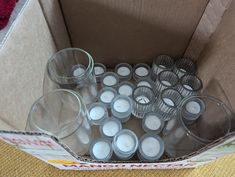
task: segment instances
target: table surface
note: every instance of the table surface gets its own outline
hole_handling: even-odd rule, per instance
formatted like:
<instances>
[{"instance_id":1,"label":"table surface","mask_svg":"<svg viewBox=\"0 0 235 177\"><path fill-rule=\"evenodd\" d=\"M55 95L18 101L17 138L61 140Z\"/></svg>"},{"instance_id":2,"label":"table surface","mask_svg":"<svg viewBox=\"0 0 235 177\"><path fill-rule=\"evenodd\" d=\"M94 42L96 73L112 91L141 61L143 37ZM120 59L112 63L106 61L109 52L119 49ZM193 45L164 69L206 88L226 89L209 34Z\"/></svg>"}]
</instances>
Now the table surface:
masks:
<instances>
[{"instance_id":1,"label":"table surface","mask_svg":"<svg viewBox=\"0 0 235 177\"><path fill-rule=\"evenodd\" d=\"M41 176L46 177L61 177L59 176L68 177L82 176L84 177L88 176L99 177L108 176L131 177L146 176L171 177L175 176L186 177L211 177L209 176L218 177L235 177L235 154L230 155L219 159L206 165L193 169L171 170L117 170L95 171L66 171L57 169L17 149L1 141L0 142L0 177L37 177Z\"/></svg>"}]
</instances>

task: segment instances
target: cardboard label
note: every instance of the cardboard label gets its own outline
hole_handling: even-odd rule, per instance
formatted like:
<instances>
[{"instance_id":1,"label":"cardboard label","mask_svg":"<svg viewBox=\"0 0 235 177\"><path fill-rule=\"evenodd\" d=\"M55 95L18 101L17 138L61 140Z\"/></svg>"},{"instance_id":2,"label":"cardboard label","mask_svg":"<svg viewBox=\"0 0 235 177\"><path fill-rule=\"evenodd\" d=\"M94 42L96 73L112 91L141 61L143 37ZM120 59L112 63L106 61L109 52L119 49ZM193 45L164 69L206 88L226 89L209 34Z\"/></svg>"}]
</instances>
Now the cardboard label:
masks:
<instances>
[{"instance_id":1,"label":"cardboard label","mask_svg":"<svg viewBox=\"0 0 235 177\"><path fill-rule=\"evenodd\" d=\"M75 158L66 148L64 148L56 138L49 136L45 134L37 133L9 132L4 131L0 131L0 139L40 159L45 162L54 166L60 169L69 170L93 170L116 169L171 169L194 168L204 164L212 161L222 156L233 153L235 152L235 137L230 138L224 142L208 150L188 159L183 160L179 161L170 162L152 163L98 163L84 162L80 160Z\"/></svg>"}]
</instances>

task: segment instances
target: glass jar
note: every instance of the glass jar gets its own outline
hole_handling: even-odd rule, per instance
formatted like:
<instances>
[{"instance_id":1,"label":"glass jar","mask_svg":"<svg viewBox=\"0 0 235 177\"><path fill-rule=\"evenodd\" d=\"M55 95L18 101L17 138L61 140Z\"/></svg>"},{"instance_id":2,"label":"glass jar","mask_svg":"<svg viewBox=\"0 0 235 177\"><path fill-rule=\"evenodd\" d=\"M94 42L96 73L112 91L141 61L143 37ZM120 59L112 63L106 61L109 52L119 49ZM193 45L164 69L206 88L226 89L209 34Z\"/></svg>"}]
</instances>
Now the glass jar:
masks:
<instances>
[{"instance_id":1,"label":"glass jar","mask_svg":"<svg viewBox=\"0 0 235 177\"><path fill-rule=\"evenodd\" d=\"M184 99L181 104L177 114L177 118L170 121L175 120L174 122L171 122L171 126L167 125L163 131L163 138L165 145L165 150L166 154L170 157L177 157L189 154L198 150L204 146L225 135L230 132L231 124L231 120L232 114L230 110L224 103L217 99L213 97L207 96L193 96ZM188 115L184 111L186 104L191 101L195 101L196 98L200 99L204 103L205 108L199 117L194 122L189 124L187 119ZM195 109L193 104L193 108L187 108L190 110Z\"/></svg>"},{"instance_id":2,"label":"glass jar","mask_svg":"<svg viewBox=\"0 0 235 177\"><path fill-rule=\"evenodd\" d=\"M95 102L97 94L97 88L96 79L94 71L94 63L93 59L89 53L81 49L77 48L68 48L59 51L56 53L48 60L45 74L43 90L45 94L46 93L54 89L68 89L73 90L79 93L83 97L85 104L89 104Z\"/></svg>"},{"instance_id":3,"label":"glass jar","mask_svg":"<svg viewBox=\"0 0 235 177\"><path fill-rule=\"evenodd\" d=\"M68 146L71 150L79 155L83 155L88 152L90 143L92 139L92 134L90 126L88 122L87 116L87 112L86 107L81 98L80 95L73 91L64 89L52 90L54 91L49 92L35 101L30 110L27 121L26 131L33 131L46 133L50 135L55 136Z\"/></svg>"}]
</instances>

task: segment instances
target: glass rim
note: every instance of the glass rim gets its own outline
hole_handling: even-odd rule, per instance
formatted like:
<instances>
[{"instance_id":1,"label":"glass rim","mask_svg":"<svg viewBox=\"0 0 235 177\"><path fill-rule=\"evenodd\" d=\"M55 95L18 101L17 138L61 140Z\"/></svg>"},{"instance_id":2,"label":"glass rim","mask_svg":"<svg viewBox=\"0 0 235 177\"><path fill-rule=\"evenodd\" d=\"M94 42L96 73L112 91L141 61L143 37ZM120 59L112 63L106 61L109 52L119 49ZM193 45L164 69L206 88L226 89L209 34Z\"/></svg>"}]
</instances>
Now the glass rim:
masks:
<instances>
[{"instance_id":1,"label":"glass rim","mask_svg":"<svg viewBox=\"0 0 235 177\"><path fill-rule=\"evenodd\" d=\"M162 55L158 55L158 56L154 58L153 63L159 67L159 68L167 70L171 70L174 66L174 61L172 57L168 55L164 54L160 54ZM160 66L163 65L163 64L158 61L165 59L163 58L161 57L163 57L167 58L167 62L168 62L172 65L169 67L164 65L165 67Z\"/></svg>"},{"instance_id":2,"label":"glass rim","mask_svg":"<svg viewBox=\"0 0 235 177\"><path fill-rule=\"evenodd\" d=\"M202 89L203 87L203 83L201 79L197 76L193 74L186 74L182 76L179 80L180 85L186 90L192 92L196 92ZM200 84L200 86L196 89L191 90L187 88L183 85L186 85L182 83L183 79L187 77L194 77Z\"/></svg>"},{"instance_id":3,"label":"glass rim","mask_svg":"<svg viewBox=\"0 0 235 177\"><path fill-rule=\"evenodd\" d=\"M141 86L134 88L134 89L132 93L132 97L134 102L140 105L149 105L154 103L155 99L155 95L152 89L146 86ZM138 89L140 89L141 88L146 88L152 92L153 96L154 97L151 97L150 101L147 103L141 103L136 100L134 96L135 91Z\"/></svg>"},{"instance_id":4,"label":"glass rim","mask_svg":"<svg viewBox=\"0 0 235 177\"><path fill-rule=\"evenodd\" d=\"M113 141L113 148L114 152L116 151L123 154L128 154L126 155L130 154L135 153L138 148L139 142L137 135L131 130L129 129L123 129L121 130L114 136ZM121 151L117 146L116 142L118 137L124 133L127 133L128 134L134 139L135 143L135 145L133 149L127 152Z\"/></svg>"},{"instance_id":5,"label":"glass rim","mask_svg":"<svg viewBox=\"0 0 235 177\"><path fill-rule=\"evenodd\" d=\"M182 100L180 105L179 106L178 114L179 116L180 121L183 126L184 130L198 142L202 144L205 144L213 142L214 140L207 139L200 137L196 135L191 131L188 128L183 119L183 117L181 111L184 104L188 101L193 98L202 98L203 101L203 98L209 99L218 105L222 106L224 110L229 116L225 116L229 118L230 119L227 132L223 135L225 135L230 132L231 128L231 120L232 112L231 110L225 103L218 99L214 97L206 95L196 95L198 96L193 96L187 97Z\"/></svg>"},{"instance_id":6,"label":"glass rim","mask_svg":"<svg viewBox=\"0 0 235 177\"><path fill-rule=\"evenodd\" d=\"M163 70L165 71L161 71L158 76L159 78L160 83L168 88L171 88L176 86L179 82L179 78L177 74L170 70ZM166 72L165 73L167 72L173 74L175 76L176 76L177 81L175 82L176 83L170 86L169 85L165 85L162 81L166 81L164 80L162 80L160 76L161 76L162 73Z\"/></svg>"},{"instance_id":7,"label":"glass rim","mask_svg":"<svg viewBox=\"0 0 235 177\"><path fill-rule=\"evenodd\" d=\"M100 74L96 75L95 73L96 78L98 75L98 77L102 75L106 72L107 69L105 65L101 63L94 63L94 68L98 66L98 67L102 67L104 70L104 72Z\"/></svg>"},{"instance_id":8,"label":"glass rim","mask_svg":"<svg viewBox=\"0 0 235 177\"><path fill-rule=\"evenodd\" d=\"M120 63L116 65L114 70L117 75L121 78L124 77L122 78L130 77L128 76L132 75L132 69L133 69L131 65L128 63ZM120 67L123 67L121 66L126 67L130 70L130 73L129 74L124 76L119 74L117 73L119 72L117 72Z\"/></svg>"},{"instance_id":9,"label":"glass rim","mask_svg":"<svg viewBox=\"0 0 235 177\"><path fill-rule=\"evenodd\" d=\"M152 161L157 160L163 155L165 148L164 142L160 136L156 134L147 133L145 134L140 137L139 144L139 151L141 155L142 155L145 160L149 160ZM152 157L146 155L143 151L142 146L142 142L147 138L148 138L151 137L158 140L160 147L159 153L156 156Z\"/></svg>"},{"instance_id":10,"label":"glass rim","mask_svg":"<svg viewBox=\"0 0 235 177\"><path fill-rule=\"evenodd\" d=\"M69 126L74 122L77 122L78 118L81 113L81 107L84 106L86 110L86 105L81 102L81 98L78 94L71 90L65 89L56 89L54 90L49 92L43 95L36 100L32 105L28 114L28 118L27 120L29 124L30 128L33 124L33 127L37 129L39 131L47 134L53 136L57 137L57 135L60 131L61 133L61 129L56 131L56 132L51 133L50 131L46 130L45 130L37 125L34 120L32 114L33 110L37 104L41 102L44 98L52 94L54 94L60 92L66 92L72 95L76 100L79 106L79 110L75 119L69 123L69 125L63 128L63 130L70 127ZM82 118L82 120L75 130L68 134L62 137L58 137L61 139L63 139L69 136L82 126L84 120Z\"/></svg>"},{"instance_id":11,"label":"glass rim","mask_svg":"<svg viewBox=\"0 0 235 177\"><path fill-rule=\"evenodd\" d=\"M184 57L177 59L175 62L175 67L180 70L181 71L180 72L184 73L195 74L197 69L196 63L190 58L188 57ZM188 69L184 67L184 68L181 67L182 62L188 62L187 63L187 64L189 63L193 65L193 68L188 70L185 69ZM186 71L183 71L179 69L183 69ZM182 63L184 64L186 63Z\"/></svg>"},{"instance_id":12,"label":"glass rim","mask_svg":"<svg viewBox=\"0 0 235 177\"><path fill-rule=\"evenodd\" d=\"M89 151L92 158L97 161L107 161L112 157L113 151L112 144L110 140L106 138L102 137L101 137L97 139L92 142L90 146L90 151ZM97 159L93 152L93 148L96 143L97 143L99 142L103 142L107 143L110 149L110 150L107 156L103 159Z\"/></svg>"},{"instance_id":13,"label":"glass rim","mask_svg":"<svg viewBox=\"0 0 235 177\"><path fill-rule=\"evenodd\" d=\"M71 48L73 47L69 48L62 49L53 54L49 59L46 66L47 73L50 78L54 81L57 82L57 81L53 80L55 79L51 77L51 73L52 73L57 77L55 78L64 79L74 79L83 78L86 74L90 75L90 74L93 70L94 69L89 69L90 67L94 67L94 62L92 57L89 53L84 50L80 48ZM78 76L62 76L58 75L56 71L49 69L51 68L50 66L53 61L56 60L57 57L56 56L64 52L68 52L66 51L76 51L84 53L87 57L88 61L88 66L86 68L85 72Z\"/></svg>"},{"instance_id":14,"label":"glass rim","mask_svg":"<svg viewBox=\"0 0 235 177\"><path fill-rule=\"evenodd\" d=\"M171 88L167 88L163 90L160 95L160 98L164 104L166 104L168 107L176 109L174 108L176 108L181 104L176 105L175 103L174 106L172 106L168 104L164 101L163 96L162 96L165 91L171 90L177 93L177 95L178 93L181 98L181 101L179 102L182 102L182 98L183 98L179 91L175 89Z\"/></svg>"}]
</instances>

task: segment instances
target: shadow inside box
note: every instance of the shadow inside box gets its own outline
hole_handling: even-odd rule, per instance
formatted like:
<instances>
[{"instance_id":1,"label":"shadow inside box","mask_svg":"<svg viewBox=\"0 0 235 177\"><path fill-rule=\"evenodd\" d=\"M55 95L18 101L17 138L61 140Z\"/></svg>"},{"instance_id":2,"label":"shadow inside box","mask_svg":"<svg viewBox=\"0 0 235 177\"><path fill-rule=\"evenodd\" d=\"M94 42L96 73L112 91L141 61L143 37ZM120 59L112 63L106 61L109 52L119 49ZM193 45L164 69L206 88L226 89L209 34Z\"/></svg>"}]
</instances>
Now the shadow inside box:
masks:
<instances>
[{"instance_id":1,"label":"shadow inside box","mask_svg":"<svg viewBox=\"0 0 235 177\"><path fill-rule=\"evenodd\" d=\"M167 14L167 12L160 12L167 15L163 18L159 18L157 10L152 13L148 14L146 4L141 1L135 1L130 4L126 1L125 5L120 3L106 3L102 1L82 1L60 1L65 18L69 33L71 38L72 46L82 48L89 52L94 57L95 61L103 63L108 67L113 67L117 64L123 62L127 62L133 65L137 63L144 62L149 63L154 56L162 54L168 54L174 57L182 56L187 47L188 44L200 18L199 12L203 12L206 2L204 2L197 7L197 13L194 8L190 10L196 15L192 16L184 12L179 12L177 8L171 6L172 10L182 15L176 16L173 14ZM173 21L166 23L164 22L173 18L179 19L184 18L185 22L177 24ZM158 3L162 3L162 5L166 5L170 2L159 2L153 3L153 7L159 8ZM132 10L122 10L120 7L125 9L129 7ZM141 8L145 8L146 12L141 10ZM187 6L188 2L183 5Z\"/></svg>"}]
</instances>

